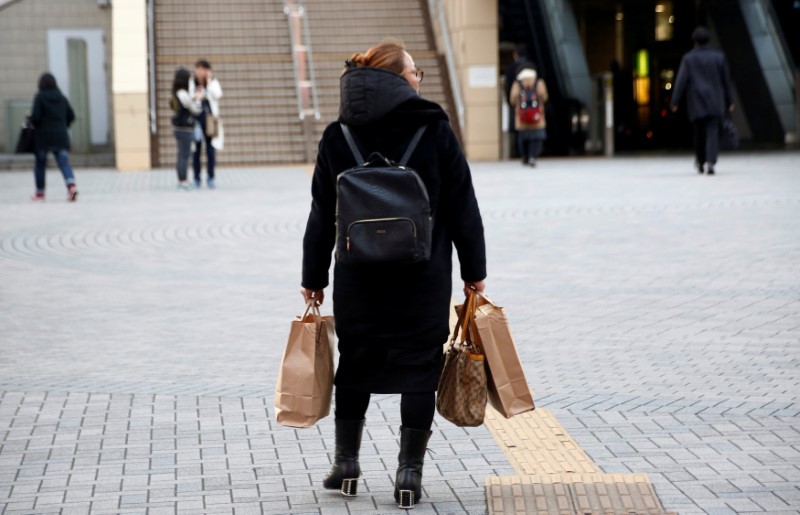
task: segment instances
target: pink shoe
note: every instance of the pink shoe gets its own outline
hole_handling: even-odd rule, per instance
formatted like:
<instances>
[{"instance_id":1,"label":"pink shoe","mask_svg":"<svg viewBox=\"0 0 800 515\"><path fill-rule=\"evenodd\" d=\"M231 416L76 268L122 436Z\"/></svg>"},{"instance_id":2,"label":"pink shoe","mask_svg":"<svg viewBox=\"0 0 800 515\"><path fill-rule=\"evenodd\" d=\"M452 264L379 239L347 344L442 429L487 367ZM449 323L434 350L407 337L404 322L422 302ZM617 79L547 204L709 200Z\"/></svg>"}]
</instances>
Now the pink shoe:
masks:
<instances>
[{"instance_id":1,"label":"pink shoe","mask_svg":"<svg viewBox=\"0 0 800 515\"><path fill-rule=\"evenodd\" d=\"M45 201L45 194L43 193L38 193L38 192L32 195L31 196L31 200L34 201Z\"/></svg>"},{"instance_id":2,"label":"pink shoe","mask_svg":"<svg viewBox=\"0 0 800 515\"><path fill-rule=\"evenodd\" d=\"M67 200L71 202L72 202L76 201L78 194L78 192L75 184L70 184L68 187L68 191Z\"/></svg>"}]
</instances>

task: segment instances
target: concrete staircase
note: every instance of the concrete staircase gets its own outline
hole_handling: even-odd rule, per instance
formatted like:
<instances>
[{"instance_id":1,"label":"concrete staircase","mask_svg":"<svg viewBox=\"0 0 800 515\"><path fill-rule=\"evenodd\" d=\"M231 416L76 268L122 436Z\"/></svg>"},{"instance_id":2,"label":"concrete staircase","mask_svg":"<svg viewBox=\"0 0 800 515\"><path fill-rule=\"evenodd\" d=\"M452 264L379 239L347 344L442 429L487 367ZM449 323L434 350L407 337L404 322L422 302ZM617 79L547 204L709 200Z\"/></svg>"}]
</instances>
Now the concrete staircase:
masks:
<instances>
[{"instance_id":1,"label":"concrete staircase","mask_svg":"<svg viewBox=\"0 0 800 515\"><path fill-rule=\"evenodd\" d=\"M220 80L224 93L221 103L221 115L225 132L225 149L217 154L219 166L249 166L296 162L303 161L302 128L298 118L287 22L282 2L257 0L235 0L223 2L216 0L156 0L155 7L156 85L158 114L157 165L167 167L175 163L176 147L170 123L172 112L168 107L174 70L180 65L191 69L198 58L205 58L211 63L216 77Z\"/></svg>"},{"instance_id":2,"label":"concrete staircase","mask_svg":"<svg viewBox=\"0 0 800 515\"><path fill-rule=\"evenodd\" d=\"M284 12L284 2L272 0L155 0L156 83L158 132L154 142L157 166L170 167L175 163L176 147L170 124L169 100L173 75L179 65L190 69L199 57L210 61L224 91L221 107L221 116L225 129L225 149L217 154L220 166L261 166L305 161L303 127L299 118L287 18ZM315 122L312 135L314 149L326 125L337 119L339 103L339 79L345 59L357 51L363 51L388 36L404 40L408 49L425 73L421 95L443 105L448 113L452 112L444 62L436 54L426 2L422 0L305 0L320 103L321 120Z\"/></svg>"},{"instance_id":3,"label":"concrete staircase","mask_svg":"<svg viewBox=\"0 0 800 515\"><path fill-rule=\"evenodd\" d=\"M315 137L319 137L327 124L337 119L339 106L339 79L346 59L356 52L363 52L386 37L398 38L404 41L409 52L413 56L418 67L422 68L425 74L421 87L421 95L442 105L454 121L444 60L437 55L426 0L397 0L376 2L372 0L305 0L312 38L312 50L317 70L318 90L322 120L317 124Z\"/></svg>"}]
</instances>

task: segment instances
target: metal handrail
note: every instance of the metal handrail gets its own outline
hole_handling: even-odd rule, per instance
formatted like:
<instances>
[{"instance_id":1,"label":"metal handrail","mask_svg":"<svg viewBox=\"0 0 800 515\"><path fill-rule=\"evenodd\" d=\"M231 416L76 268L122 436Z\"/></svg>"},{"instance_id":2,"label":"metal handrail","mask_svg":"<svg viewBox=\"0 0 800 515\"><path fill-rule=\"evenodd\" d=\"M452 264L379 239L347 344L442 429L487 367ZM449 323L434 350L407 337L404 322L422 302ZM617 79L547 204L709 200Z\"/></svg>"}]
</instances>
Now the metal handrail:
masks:
<instances>
[{"instance_id":1,"label":"metal handrail","mask_svg":"<svg viewBox=\"0 0 800 515\"><path fill-rule=\"evenodd\" d=\"M451 87L457 120L459 127L463 132L464 126L464 117L465 109L455 57L450 37L450 33L445 11L441 0L428 0L429 8L432 14L435 14L439 25L439 31L445 48L445 59L447 66L449 79Z\"/></svg>"},{"instance_id":2,"label":"metal handrail","mask_svg":"<svg viewBox=\"0 0 800 515\"><path fill-rule=\"evenodd\" d=\"M305 14L305 9L301 1L302 17L305 47L306 51L306 55L312 99L313 113L316 120L320 120L321 119L317 89L316 75L311 43L311 32L308 22L308 18Z\"/></svg>"},{"instance_id":3,"label":"metal handrail","mask_svg":"<svg viewBox=\"0 0 800 515\"><path fill-rule=\"evenodd\" d=\"M155 31L154 8L154 0L148 0L147 5L148 41L149 80L150 100L150 130L152 135L157 134L156 80L155 63Z\"/></svg>"},{"instance_id":4,"label":"metal handrail","mask_svg":"<svg viewBox=\"0 0 800 515\"><path fill-rule=\"evenodd\" d=\"M292 59L295 82L296 97L299 117L302 120L305 116L304 108L299 77L300 77L300 68L297 57L296 48L296 41L297 41L293 19L298 9L293 0L288 0L284 2L284 12L287 16L288 27L289 29Z\"/></svg>"},{"instance_id":5,"label":"metal handrail","mask_svg":"<svg viewBox=\"0 0 800 515\"><path fill-rule=\"evenodd\" d=\"M295 79L295 85L298 107L299 119L304 120L307 114L312 114L316 120L321 119L317 89L315 68L311 48L311 41L310 30L306 13L302 0L285 0L284 5L284 12L287 16L290 35L292 60ZM305 86L310 90L311 104L310 109L302 93ZM299 62L297 54L299 50L303 50L305 57L305 69ZM295 19L299 19L301 26L296 26ZM300 35L296 32L300 28Z\"/></svg>"}]
</instances>

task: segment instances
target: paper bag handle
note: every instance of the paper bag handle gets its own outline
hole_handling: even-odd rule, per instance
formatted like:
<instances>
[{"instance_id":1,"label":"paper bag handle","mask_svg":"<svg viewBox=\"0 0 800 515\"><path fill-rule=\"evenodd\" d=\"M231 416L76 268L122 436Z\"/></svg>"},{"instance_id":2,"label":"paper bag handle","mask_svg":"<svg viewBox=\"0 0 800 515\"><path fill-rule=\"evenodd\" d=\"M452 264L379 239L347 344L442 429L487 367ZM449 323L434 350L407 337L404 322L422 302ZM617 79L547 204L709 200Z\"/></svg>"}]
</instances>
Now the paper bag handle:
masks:
<instances>
[{"instance_id":1,"label":"paper bag handle","mask_svg":"<svg viewBox=\"0 0 800 515\"><path fill-rule=\"evenodd\" d=\"M476 292L476 295L480 297L486 301L489 304L496 308L500 307L487 296L482 292Z\"/></svg>"},{"instance_id":2,"label":"paper bag handle","mask_svg":"<svg viewBox=\"0 0 800 515\"><path fill-rule=\"evenodd\" d=\"M315 299L309 299L306 304L306 308L302 316L301 315L301 320L305 320L310 311L314 315L315 321L319 318L321 318L321 314L318 306Z\"/></svg>"}]
</instances>

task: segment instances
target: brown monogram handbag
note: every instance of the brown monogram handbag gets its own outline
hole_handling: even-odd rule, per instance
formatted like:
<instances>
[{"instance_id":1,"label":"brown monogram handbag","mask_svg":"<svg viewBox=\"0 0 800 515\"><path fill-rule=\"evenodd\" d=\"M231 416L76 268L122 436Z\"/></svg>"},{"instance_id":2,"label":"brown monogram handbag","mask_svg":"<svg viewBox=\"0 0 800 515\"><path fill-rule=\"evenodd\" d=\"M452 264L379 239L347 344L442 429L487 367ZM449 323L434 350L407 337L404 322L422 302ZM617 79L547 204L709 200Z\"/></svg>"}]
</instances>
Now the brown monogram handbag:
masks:
<instances>
[{"instance_id":1,"label":"brown monogram handbag","mask_svg":"<svg viewBox=\"0 0 800 515\"><path fill-rule=\"evenodd\" d=\"M459 427L475 427L483 424L487 400L487 378L484 363L484 356L477 340L477 331L475 327L475 314L477 295L471 292L463 304L468 308L460 311L450 344L445 352L443 369L439 382L436 403L437 410L441 416ZM459 331L461 332L461 341L457 342Z\"/></svg>"}]
</instances>

